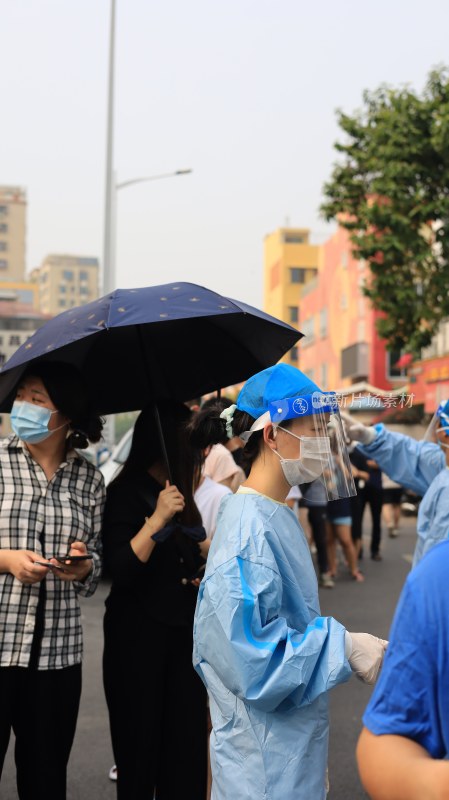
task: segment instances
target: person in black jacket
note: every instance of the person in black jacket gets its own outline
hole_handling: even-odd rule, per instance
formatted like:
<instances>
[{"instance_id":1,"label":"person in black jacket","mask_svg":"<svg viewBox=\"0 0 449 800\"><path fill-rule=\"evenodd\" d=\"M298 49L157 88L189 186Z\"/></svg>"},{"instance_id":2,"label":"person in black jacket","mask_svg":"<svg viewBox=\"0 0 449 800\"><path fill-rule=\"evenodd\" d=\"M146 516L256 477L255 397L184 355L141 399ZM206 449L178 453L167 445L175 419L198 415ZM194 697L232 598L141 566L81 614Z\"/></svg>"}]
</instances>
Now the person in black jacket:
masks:
<instances>
[{"instance_id":1,"label":"person in black jacket","mask_svg":"<svg viewBox=\"0 0 449 800\"><path fill-rule=\"evenodd\" d=\"M148 800L154 796L159 800L200 800L206 793L207 721L205 688L192 667L192 631L197 592L195 575L204 562L198 541L206 537L193 498L194 479L200 464L200 453L196 455L189 445L185 428L191 413L183 404L164 401L160 415L168 458L173 476L173 485L169 483L153 408L145 408L136 422L130 454L121 472L108 489L103 531L105 566L112 579L112 589L107 599L104 626L105 640L103 666L105 691L109 712L112 743L117 766L117 795L120 800Z\"/></svg>"}]
</instances>

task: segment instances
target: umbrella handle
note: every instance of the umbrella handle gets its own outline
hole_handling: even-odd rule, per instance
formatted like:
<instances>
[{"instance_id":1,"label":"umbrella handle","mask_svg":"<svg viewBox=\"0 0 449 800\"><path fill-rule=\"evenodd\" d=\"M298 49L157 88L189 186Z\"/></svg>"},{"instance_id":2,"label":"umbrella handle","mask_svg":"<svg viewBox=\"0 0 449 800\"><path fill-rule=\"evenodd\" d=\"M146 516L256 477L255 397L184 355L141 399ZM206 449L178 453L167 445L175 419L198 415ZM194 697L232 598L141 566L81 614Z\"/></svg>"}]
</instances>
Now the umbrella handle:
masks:
<instances>
[{"instance_id":1,"label":"umbrella handle","mask_svg":"<svg viewBox=\"0 0 449 800\"><path fill-rule=\"evenodd\" d=\"M173 483L172 474L169 462L163 431L158 408L156 400L153 404L153 411L161 447L163 459L166 467L168 479L171 485ZM147 381L150 391L152 385L151 374L148 362L142 332L140 324L137 328L138 339L143 359Z\"/></svg>"},{"instance_id":2,"label":"umbrella handle","mask_svg":"<svg viewBox=\"0 0 449 800\"><path fill-rule=\"evenodd\" d=\"M173 483L172 474L168 457L163 431L158 408L157 402L154 402L153 409L155 419L162 451L162 454L166 468L169 482L171 484Z\"/></svg>"}]
</instances>

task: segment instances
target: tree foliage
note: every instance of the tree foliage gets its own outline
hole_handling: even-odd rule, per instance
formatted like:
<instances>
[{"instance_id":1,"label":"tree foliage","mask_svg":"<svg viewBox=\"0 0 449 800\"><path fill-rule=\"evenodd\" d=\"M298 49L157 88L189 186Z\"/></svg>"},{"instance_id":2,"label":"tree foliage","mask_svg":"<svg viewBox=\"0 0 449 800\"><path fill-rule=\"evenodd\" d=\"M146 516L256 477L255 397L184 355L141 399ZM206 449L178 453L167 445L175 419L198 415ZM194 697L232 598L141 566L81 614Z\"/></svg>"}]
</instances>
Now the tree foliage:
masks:
<instances>
[{"instance_id":1,"label":"tree foliage","mask_svg":"<svg viewBox=\"0 0 449 800\"><path fill-rule=\"evenodd\" d=\"M351 116L337 111L339 125L346 135L346 142L334 144L342 158L334 167L330 181L324 187L325 200L321 209L328 220L338 218L339 223L348 230L356 257L369 261L370 278L364 290L375 308L383 313L377 323L379 332L392 350L404 349L415 354L429 344L441 321L449 315L449 69L442 67L431 72L422 95L418 95L408 87L397 89L384 86L373 92L365 92L363 108Z\"/></svg>"}]
</instances>

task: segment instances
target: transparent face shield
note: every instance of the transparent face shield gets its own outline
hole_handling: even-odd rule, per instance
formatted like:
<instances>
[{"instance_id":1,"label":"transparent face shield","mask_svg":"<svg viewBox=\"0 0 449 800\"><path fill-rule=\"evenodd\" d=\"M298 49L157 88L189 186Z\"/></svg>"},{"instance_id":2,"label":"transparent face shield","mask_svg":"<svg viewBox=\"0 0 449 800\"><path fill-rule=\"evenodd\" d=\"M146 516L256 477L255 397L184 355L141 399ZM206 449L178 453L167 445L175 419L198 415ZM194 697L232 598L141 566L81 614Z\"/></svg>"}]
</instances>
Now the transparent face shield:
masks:
<instances>
[{"instance_id":1,"label":"transparent face shield","mask_svg":"<svg viewBox=\"0 0 449 800\"><path fill-rule=\"evenodd\" d=\"M439 406L427 428L426 432L424 436L424 440L438 444L440 443L437 433L443 429L449 435L449 401L442 401Z\"/></svg>"},{"instance_id":2,"label":"transparent face shield","mask_svg":"<svg viewBox=\"0 0 449 800\"><path fill-rule=\"evenodd\" d=\"M269 422L298 439L298 454L296 458L285 458L279 453L287 480L292 479L296 471L303 483L309 483L315 480L320 481L325 489L328 500L332 500L354 496L356 492L343 427L335 394L314 392L314 394L280 400L270 404L268 411L257 420L250 429L241 436L244 441L248 440L252 433L263 428ZM294 428L288 428L283 424L288 420L298 420ZM298 469L294 467L299 458L301 463Z\"/></svg>"}]
</instances>

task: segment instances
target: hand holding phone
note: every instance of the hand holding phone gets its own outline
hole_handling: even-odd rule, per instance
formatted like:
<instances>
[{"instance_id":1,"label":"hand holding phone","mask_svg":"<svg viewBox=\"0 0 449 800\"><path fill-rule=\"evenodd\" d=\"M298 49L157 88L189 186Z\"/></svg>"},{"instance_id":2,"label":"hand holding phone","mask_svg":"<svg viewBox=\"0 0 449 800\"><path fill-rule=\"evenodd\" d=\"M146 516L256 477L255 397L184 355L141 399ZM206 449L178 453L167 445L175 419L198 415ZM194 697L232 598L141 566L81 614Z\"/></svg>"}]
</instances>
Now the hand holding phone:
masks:
<instances>
[{"instance_id":1,"label":"hand holding phone","mask_svg":"<svg viewBox=\"0 0 449 800\"><path fill-rule=\"evenodd\" d=\"M54 564L50 562L33 561L35 562L32 562L36 565L43 566L52 569L56 569L62 571L64 571L63 567Z\"/></svg>"},{"instance_id":2,"label":"hand holding phone","mask_svg":"<svg viewBox=\"0 0 449 800\"><path fill-rule=\"evenodd\" d=\"M94 557L90 554L76 555L70 555L70 554L63 557L55 557L57 561L61 563L65 563L69 561L75 563L87 560L87 559L91 559Z\"/></svg>"}]
</instances>

